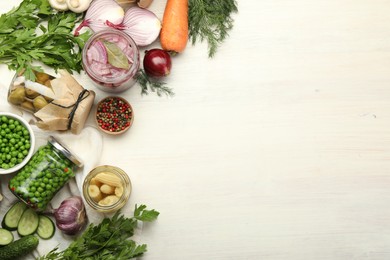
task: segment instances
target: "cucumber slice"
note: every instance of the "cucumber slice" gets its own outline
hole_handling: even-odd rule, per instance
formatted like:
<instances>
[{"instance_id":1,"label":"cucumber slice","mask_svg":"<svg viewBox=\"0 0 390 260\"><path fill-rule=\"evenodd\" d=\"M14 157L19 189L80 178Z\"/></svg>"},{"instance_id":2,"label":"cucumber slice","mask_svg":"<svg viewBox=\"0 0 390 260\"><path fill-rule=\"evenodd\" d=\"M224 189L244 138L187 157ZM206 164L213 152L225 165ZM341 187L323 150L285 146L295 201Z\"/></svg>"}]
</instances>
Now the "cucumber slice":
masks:
<instances>
[{"instance_id":1,"label":"cucumber slice","mask_svg":"<svg viewBox=\"0 0 390 260\"><path fill-rule=\"evenodd\" d=\"M18 224L17 231L20 236L26 236L32 234L37 230L39 223L39 219L38 214L31 208L27 208L24 212L21 217Z\"/></svg>"},{"instance_id":2,"label":"cucumber slice","mask_svg":"<svg viewBox=\"0 0 390 260\"><path fill-rule=\"evenodd\" d=\"M0 228L0 246L4 246L10 244L12 241L13 243L14 238L13 234L8 230L6 229Z\"/></svg>"},{"instance_id":3,"label":"cucumber slice","mask_svg":"<svg viewBox=\"0 0 390 260\"><path fill-rule=\"evenodd\" d=\"M20 202L15 203L7 212L3 219L2 223L2 227L8 230L13 231L17 229L18 225L18 223L24 211L26 210L27 206L26 204L20 201Z\"/></svg>"},{"instance_id":4,"label":"cucumber slice","mask_svg":"<svg viewBox=\"0 0 390 260\"><path fill-rule=\"evenodd\" d=\"M38 236L43 239L49 239L54 236L55 230L55 226L53 221L48 217L44 215L40 215L39 218L39 223L37 231Z\"/></svg>"}]
</instances>

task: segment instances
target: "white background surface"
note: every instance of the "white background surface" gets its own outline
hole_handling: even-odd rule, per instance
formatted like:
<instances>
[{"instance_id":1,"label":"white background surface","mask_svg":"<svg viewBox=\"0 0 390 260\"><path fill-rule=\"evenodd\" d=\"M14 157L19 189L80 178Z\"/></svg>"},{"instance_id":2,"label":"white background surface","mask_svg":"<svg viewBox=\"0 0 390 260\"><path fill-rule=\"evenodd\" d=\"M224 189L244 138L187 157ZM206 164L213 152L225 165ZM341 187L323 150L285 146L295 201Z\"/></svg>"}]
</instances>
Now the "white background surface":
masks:
<instances>
[{"instance_id":1,"label":"white background surface","mask_svg":"<svg viewBox=\"0 0 390 260\"><path fill-rule=\"evenodd\" d=\"M390 163L390 0L295 0L239 1L239 12L235 17L235 26L226 42L221 46L214 59L208 59L205 45L188 46L185 52L173 58L172 73L166 81L176 94L175 98L159 98L155 95L141 96L138 85L122 94L133 106L135 113L134 125L126 134L116 137L104 136L104 146L100 163L119 166L129 173L134 187L130 203L143 203L161 212L158 222L145 226L141 239L150 248L143 260L251 259L390 259ZM161 18L165 1L155 1L150 8ZM97 100L106 95L97 90ZM1 6L10 6L9 1Z\"/></svg>"}]
</instances>

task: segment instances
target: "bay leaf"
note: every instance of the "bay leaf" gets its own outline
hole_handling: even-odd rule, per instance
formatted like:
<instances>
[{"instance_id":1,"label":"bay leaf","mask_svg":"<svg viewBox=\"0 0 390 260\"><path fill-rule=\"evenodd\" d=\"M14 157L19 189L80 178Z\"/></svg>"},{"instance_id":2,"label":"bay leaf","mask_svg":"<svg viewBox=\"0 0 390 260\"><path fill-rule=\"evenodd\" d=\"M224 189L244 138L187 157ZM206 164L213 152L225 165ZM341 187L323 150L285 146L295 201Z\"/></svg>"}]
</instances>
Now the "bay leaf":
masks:
<instances>
[{"instance_id":1,"label":"bay leaf","mask_svg":"<svg viewBox=\"0 0 390 260\"><path fill-rule=\"evenodd\" d=\"M108 63L115 67L128 70L130 68L130 64L127 57L124 53L120 47L119 47L114 43L108 41L104 41L103 43L107 51Z\"/></svg>"}]
</instances>

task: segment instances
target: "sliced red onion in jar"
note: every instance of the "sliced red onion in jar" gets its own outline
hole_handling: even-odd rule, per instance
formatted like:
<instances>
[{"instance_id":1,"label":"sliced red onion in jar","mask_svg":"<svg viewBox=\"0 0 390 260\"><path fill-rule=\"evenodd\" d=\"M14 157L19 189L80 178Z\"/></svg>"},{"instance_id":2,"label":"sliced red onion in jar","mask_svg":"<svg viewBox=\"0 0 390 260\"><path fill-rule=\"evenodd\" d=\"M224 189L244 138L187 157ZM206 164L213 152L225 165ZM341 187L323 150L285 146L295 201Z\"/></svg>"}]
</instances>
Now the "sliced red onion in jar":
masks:
<instances>
[{"instance_id":1,"label":"sliced red onion in jar","mask_svg":"<svg viewBox=\"0 0 390 260\"><path fill-rule=\"evenodd\" d=\"M105 44L107 43L114 44L121 50L123 54L127 59L130 65L134 64L133 63L133 50L125 40L121 37L114 36L116 37L104 38L96 41L91 45L87 51L87 59L90 67L93 72L98 75L102 76L106 79L113 78L118 78L125 74L129 70L119 68L114 66L109 62L107 50Z\"/></svg>"}]
</instances>

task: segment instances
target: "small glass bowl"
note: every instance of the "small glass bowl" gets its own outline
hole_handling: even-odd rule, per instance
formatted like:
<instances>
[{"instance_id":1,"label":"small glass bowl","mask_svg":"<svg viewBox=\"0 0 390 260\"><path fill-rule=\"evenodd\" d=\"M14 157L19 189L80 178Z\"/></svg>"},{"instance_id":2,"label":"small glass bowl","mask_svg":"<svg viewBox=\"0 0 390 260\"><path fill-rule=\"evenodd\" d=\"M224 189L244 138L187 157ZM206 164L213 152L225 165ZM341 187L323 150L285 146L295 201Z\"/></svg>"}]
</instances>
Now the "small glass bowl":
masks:
<instances>
[{"instance_id":1,"label":"small glass bowl","mask_svg":"<svg viewBox=\"0 0 390 260\"><path fill-rule=\"evenodd\" d=\"M95 121L99 129L105 133L112 135L118 135L123 133L129 129L132 125L134 120L134 112L132 107L128 101L121 97L117 96L108 96L97 103L95 114Z\"/></svg>"},{"instance_id":2,"label":"small glass bowl","mask_svg":"<svg viewBox=\"0 0 390 260\"><path fill-rule=\"evenodd\" d=\"M130 196L132 189L132 185L129 176L121 169L117 167L108 165L103 165L95 168L89 172L84 181L83 186L83 194L84 198L90 207L99 212L106 213L111 213L117 211L123 207L127 202ZM91 180L99 174L103 172L113 174L119 178L123 187L123 192L118 201L112 204L108 205L101 205L90 196L88 189L91 184Z\"/></svg>"},{"instance_id":3,"label":"small glass bowl","mask_svg":"<svg viewBox=\"0 0 390 260\"><path fill-rule=\"evenodd\" d=\"M17 120L28 130L30 137L30 147L28 153L21 162L12 167L7 169L1 168L1 164L0 167L0 175L3 174L7 174L15 172L19 170L25 165L28 163L32 156L34 152L35 148L35 135L32 128L31 127L27 121L23 118L22 117L12 113L6 112L0 112L0 117L5 116L12 119Z\"/></svg>"},{"instance_id":4,"label":"small glass bowl","mask_svg":"<svg viewBox=\"0 0 390 260\"><path fill-rule=\"evenodd\" d=\"M122 92L133 86L136 82L136 78L140 65L140 59L139 48L130 36L120 31L112 29L107 29L102 31L101 31L94 34L90 37L83 48L82 55L82 64L85 71L99 89L107 92L116 93ZM114 45L120 48L123 52L127 51L125 55L132 63L129 69L114 69L109 63L109 57L106 55L97 55L97 53L102 52L108 42L112 46ZM90 49L92 50L90 55L87 54ZM111 54L115 52L110 51ZM113 50L116 51L117 47ZM99 46L97 50L96 46ZM95 59L101 59L98 61Z\"/></svg>"}]
</instances>

